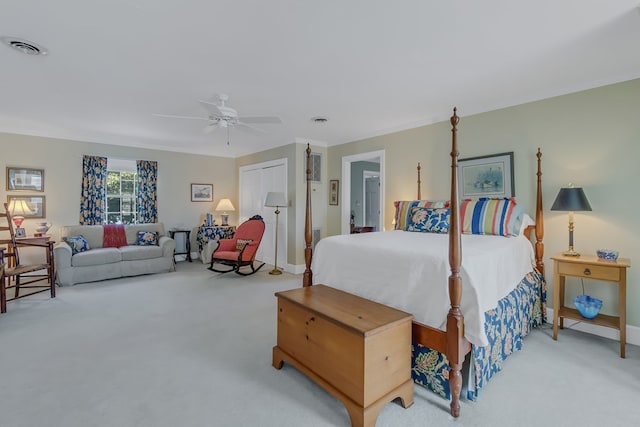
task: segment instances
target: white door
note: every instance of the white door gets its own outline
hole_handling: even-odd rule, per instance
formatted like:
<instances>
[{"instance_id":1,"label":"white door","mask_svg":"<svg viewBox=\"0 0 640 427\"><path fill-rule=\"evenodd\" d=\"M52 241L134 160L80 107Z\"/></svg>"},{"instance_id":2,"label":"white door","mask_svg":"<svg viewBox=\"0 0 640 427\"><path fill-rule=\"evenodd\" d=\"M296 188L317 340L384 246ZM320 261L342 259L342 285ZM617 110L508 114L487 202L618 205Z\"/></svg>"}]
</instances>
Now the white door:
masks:
<instances>
[{"instance_id":1,"label":"white door","mask_svg":"<svg viewBox=\"0 0 640 427\"><path fill-rule=\"evenodd\" d=\"M261 215L265 223L265 232L256 256L258 260L273 265L275 261L275 222L276 218L275 208L263 206L268 192L282 192L288 196L286 179L287 173L287 159L280 160L240 167L239 192L239 212L240 224L254 215ZM286 266L287 256L287 207L279 208L278 223L278 249L277 262L279 267Z\"/></svg>"}]
</instances>

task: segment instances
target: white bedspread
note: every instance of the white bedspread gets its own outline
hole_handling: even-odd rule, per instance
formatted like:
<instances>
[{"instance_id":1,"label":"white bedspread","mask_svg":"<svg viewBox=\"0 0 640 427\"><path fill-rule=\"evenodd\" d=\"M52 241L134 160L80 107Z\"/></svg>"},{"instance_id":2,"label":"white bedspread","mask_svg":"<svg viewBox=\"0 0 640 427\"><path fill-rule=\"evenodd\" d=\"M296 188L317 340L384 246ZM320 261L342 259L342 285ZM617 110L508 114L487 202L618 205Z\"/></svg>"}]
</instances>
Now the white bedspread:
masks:
<instances>
[{"instance_id":1,"label":"white bedspread","mask_svg":"<svg viewBox=\"0 0 640 427\"><path fill-rule=\"evenodd\" d=\"M416 321L442 330L446 329L446 317L450 307L448 292L448 279L450 272L448 261L448 234L443 234L395 231L333 236L322 239L315 248L312 265L313 283L321 283L411 313ZM484 312L496 307L499 300L509 294L529 271L533 271L534 259L533 247L525 237L509 237L477 235L462 235L462 262L461 275L463 286L461 307L465 320L465 336L472 344L487 345L488 341L484 329Z\"/></svg>"}]
</instances>

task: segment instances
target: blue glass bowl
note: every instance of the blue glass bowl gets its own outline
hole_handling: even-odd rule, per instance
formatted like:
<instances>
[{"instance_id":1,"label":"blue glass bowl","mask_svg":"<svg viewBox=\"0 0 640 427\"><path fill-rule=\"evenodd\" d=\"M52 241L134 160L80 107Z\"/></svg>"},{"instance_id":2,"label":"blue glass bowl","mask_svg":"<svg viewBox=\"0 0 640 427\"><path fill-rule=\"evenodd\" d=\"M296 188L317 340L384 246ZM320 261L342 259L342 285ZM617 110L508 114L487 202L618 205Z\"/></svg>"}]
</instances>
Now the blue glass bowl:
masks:
<instances>
[{"instance_id":1,"label":"blue glass bowl","mask_svg":"<svg viewBox=\"0 0 640 427\"><path fill-rule=\"evenodd\" d=\"M600 260L607 261L616 261L618 257L618 251L609 249L598 249L596 252L597 256Z\"/></svg>"},{"instance_id":2,"label":"blue glass bowl","mask_svg":"<svg viewBox=\"0 0 640 427\"><path fill-rule=\"evenodd\" d=\"M602 306L603 302L602 300L586 295L577 295L574 300L574 304L575 306L582 316L588 319L592 319L597 316Z\"/></svg>"}]
</instances>

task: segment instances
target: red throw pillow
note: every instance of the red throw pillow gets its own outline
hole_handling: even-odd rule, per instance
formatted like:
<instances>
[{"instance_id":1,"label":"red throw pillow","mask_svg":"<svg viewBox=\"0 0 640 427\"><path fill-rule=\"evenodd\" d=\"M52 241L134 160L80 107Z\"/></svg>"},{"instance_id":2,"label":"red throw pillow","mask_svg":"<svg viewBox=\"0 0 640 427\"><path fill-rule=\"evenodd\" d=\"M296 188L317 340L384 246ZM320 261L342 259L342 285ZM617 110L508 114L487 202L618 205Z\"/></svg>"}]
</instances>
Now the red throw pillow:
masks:
<instances>
[{"instance_id":1,"label":"red throw pillow","mask_svg":"<svg viewBox=\"0 0 640 427\"><path fill-rule=\"evenodd\" d=\"M127 246L126 234L125 233L124 225L120 224L107 224L103 226L103 248L113 247L118 248L123 246Z\"/></svg>"}]
</instances>

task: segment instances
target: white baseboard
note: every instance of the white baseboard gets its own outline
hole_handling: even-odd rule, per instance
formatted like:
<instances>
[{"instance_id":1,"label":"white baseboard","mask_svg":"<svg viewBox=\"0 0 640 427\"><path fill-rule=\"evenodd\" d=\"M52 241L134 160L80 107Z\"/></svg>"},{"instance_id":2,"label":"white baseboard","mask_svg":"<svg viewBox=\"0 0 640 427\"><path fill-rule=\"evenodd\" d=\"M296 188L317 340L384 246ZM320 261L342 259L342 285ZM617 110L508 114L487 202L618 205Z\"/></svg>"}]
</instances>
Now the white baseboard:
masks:
<instances>
[{"instance_id":1,"label":"white baseboard","mask_svg":"<svg viewBox=\"0 0 640 427\"><path fill-rule=\"evenodd\" d=\"M571 327L572 329L619 341L620 339L619 331L611 328L581 322L570 319L564 319L564 324L565 328ZM626 326L626 342L629 344L640 345L640 327L629 325ZM552 324L553 322L553 309L547 307L547 321Z\"/></svg>"}]
</instances>

